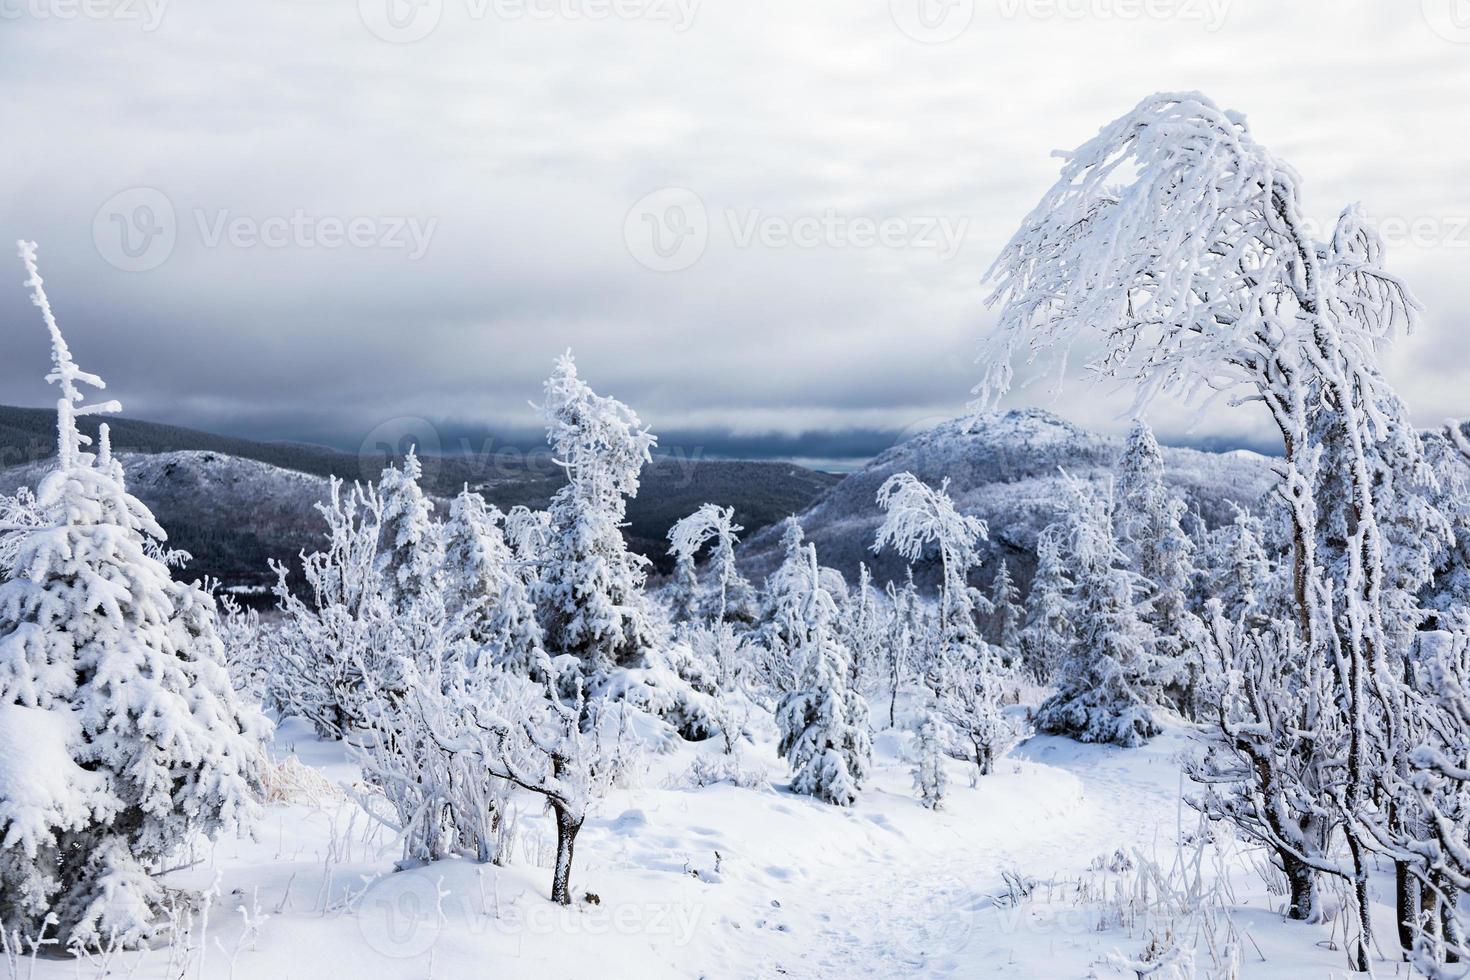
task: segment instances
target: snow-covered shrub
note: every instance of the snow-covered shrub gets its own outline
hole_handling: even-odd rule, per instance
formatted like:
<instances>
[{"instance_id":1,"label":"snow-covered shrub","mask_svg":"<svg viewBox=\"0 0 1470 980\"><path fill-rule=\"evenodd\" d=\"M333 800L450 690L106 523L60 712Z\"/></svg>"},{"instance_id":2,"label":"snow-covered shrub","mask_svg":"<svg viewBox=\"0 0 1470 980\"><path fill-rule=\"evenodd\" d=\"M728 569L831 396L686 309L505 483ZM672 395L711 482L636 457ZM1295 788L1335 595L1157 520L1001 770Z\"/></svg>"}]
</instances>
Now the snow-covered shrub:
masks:
<instances>
[{"instance_id":1,"label":"snow-covered shrub","mask_svg":"<svg viewBox=\"0 0 1470 980\"><path fill-rule=\"evenodd\" d=\"M944 764L944 751L942 725L937 710L931 709L927 711L918 731L915 749L915 767L913 771L914 786L924 806L932 810L940 809L946 791L948 779Z\"/></svg>"},{"instance_id":2,"label":"snow-covered shrub","mask_svg":"<svg viewBox=\"0 0 1470 980\"><path fill-rule=\"evenodd\" d=\"M158 935L163 890L152 876L169 857L201 835L209 838L256 816L265 720L237 698L224 667L213 599L196 586L176 583L158 557L166 537L146 507L127 492L108 445L105 425L95 456L74 422L78 415L119 410L115 402L82 406L81 384L103 387L100 379L77 368L58 328L35 265L35 245L20 244L34 299L51 334L53 367L48 379L58 385L58 457L33 498L41 523L17 532L6 579L0 586L0 712L6 730L0 738L0 922L33 936L51 915L65 944L141 946Z\"/></svg>"}]
</instances>

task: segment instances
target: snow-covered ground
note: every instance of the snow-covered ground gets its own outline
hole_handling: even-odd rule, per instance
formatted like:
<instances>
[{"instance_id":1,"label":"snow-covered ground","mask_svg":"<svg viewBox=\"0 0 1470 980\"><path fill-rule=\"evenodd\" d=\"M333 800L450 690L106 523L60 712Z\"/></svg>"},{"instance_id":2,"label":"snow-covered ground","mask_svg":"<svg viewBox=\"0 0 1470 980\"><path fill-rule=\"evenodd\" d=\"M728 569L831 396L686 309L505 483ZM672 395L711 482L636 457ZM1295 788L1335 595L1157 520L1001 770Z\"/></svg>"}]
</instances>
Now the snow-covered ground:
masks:
<instances>
[{"instance_id":1,"label":"snow-covered ground","mask_svg":"<svg viewBox=\"0 0 1470 980\"><path fill-rule=\"evenodd\" d=\"M196 913L189 943L92 964L41 960L33 969L37 978L118 974L141 977L599 977L1132 977L1110 954L1139 958L1154 936L1189 934L1199 976L1215 976L1210 937L1223 945L1233 924L1243 977L1323 977L1346 972L1333 927L1285 923L1250 854L1226 841L1194 847L1197 817L1179 802L1183 784L1175 758L1190 742L1177 725L1144 748L1127 750L1034 736L1018 745L973 789L965 766L952 762L944 810L922 809L913 793L906 733L881 730L875 737L875 772L857 805L846 810L787 793L769 732L758 727L743 748L742 770L768 773L768 787L692 786L686 775L697 754L719 755L717 744L687 745L642 760L627 782L602 798L579 839L573 884L580 901L568 910L549 903L550 821L527 806L513 864L503 868L456 859L394 873L399 848L338 789L358 776L339 744L320 742L298 723L288 722L275 733L275 759L295 757L280 777L293 801L269 804L255 840L226 839L168 880L180 888L218 892L209 905L207 927ZM1190 919L1171 910L1195 860L1205 888L1228 911ZM1161 889L1149 862L1173 885Z\"/></svg>"}]
</instances>

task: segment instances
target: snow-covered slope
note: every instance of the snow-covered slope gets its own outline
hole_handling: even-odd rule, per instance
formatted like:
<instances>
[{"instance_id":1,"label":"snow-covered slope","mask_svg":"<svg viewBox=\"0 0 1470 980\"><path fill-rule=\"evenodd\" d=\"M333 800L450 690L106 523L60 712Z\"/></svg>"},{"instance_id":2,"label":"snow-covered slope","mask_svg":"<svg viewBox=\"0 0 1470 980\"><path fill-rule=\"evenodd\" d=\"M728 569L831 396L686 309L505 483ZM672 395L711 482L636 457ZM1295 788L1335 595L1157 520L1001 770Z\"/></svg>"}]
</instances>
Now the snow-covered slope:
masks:
<instances>
[{"instance_id":1,"label":"snow-covered slope","mask_svg":"<svg viewBox=\"0 0 1470 980\"><path fill-rule=\"evenodd\" d=\"M977 421L957 419L921 433L893 447L825 493L798 516L810 540L815 541L823 563L853 576L860 561L868 562L879 582L902 576L903 564L891 555L874 556L870 549L882 515L874 501L879 487L889 475L907 470L936 487L946 476L959 509L986 519L990 527L989 557L1004 555L1028 582L1037 533L1060 514L1063 469L1079 478L1106 480L1121 450L1121 440L1095 434L1042 409L1025 409L981 416ZM1189 449L1165 448L1167 479L1212 526L1230 518L1228 501L1252 506L1271 485L1271 460L1251 452L1210 453ZM779 526L749 538L742 559L757 578L769 572L778 560Z\"/></svg>"}]
</instances>

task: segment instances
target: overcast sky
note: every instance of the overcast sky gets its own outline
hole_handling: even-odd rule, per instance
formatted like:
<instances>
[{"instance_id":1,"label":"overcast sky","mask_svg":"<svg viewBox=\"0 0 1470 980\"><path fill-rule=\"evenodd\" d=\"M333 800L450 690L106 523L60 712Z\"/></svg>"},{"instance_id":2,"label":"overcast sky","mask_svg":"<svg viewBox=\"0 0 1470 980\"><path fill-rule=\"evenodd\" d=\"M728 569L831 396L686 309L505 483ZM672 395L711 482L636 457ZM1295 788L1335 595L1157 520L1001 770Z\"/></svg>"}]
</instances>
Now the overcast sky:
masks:
<instances>
[{"instance_id":1,"label":"overcast sky","mask_svg":"<svg viewBox=\"0 0 1470 980\"><path fill-rule=\"evenodd\" d=\"M1308 212L1326 222L1356 199L1391 238L1390 262L1427 306L1422 331L1390 354L1389 369L1424 425L1468 414L1465 314L1470 298L1470 4L1457 0L420 0L416 0L0 0L0 234L37 239L53 303L80 364L105 376L130 415L262 438L312 439L348 447L402 418L430 419L446 432L523 433L537 424L529 405L557 352L571 346L593 386L632 404L657 431L737 452L826 457L868 452L888 437L960 411L969 397L979 339L992 320L979 282L994 254L1057 173L1052 150L1075 146L1152 90L1198 89L1247 115L1256 136L1303 174ZM45 332L23 294L19 261L0 258L0 404L47 404ZM1187 413L1163 406L1152 419L1168 440L1268 445L1260 418L1218 410L1186 432ZM1121 403L1076 383L1055 403L1038 391L1017 393L1096 429L1119 430Z\"/></svg>"}]
</instances>

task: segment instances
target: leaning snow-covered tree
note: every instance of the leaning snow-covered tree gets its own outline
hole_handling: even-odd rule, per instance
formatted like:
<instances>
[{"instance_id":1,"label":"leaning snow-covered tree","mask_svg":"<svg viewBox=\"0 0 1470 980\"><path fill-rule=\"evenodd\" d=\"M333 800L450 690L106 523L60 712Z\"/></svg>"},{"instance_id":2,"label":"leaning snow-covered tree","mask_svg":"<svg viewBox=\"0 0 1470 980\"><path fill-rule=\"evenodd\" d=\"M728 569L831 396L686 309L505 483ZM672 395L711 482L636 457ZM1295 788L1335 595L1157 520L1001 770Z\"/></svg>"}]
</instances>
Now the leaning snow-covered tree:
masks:
<instances>
[{"instance_id":1,"label":"leaning snow-covered tree","mask_svg":"<svg viewBox=\"0 0 1470 980\"><path fill-rule=\"evenodd\" d=\"M804 595L792 655L800 666L796 688L785 695L776 713L780 736L779 750L791 766L793 791L814 796L843 807L854 803L872 762L866 700L849 686L848 652L837 639L835 624L837 607L830 593L823 588L814 545L806 546L809 586Z\"/></svg>"},{"instance_id":2,"label":"leaning snow-covered tree","mask_svg":"<svg viewBox=\"0 0 1470 980\"><path fill-rule=\"evenodd\" d=\"M692 566L699 550L713 541L707 591L698 597L695 604L697 610L705 619L721 624L728 622L747 624L753 623L758 613L751 585L735 564L735 550L742 527L734 522L734 508L706 503L671 527L667 535L671 543L669 553L676 558L676 569L688 565L692 577Z\"/></svg>"},{"instance_id":3,"label":"leaning snow-covered tree","mask_svg":"<svg viewBox=\"0 0 1470 980\"><path fill-rule=\"evenodd\" d=\"M79 385L103 386L101 379L77 368L57 326L36 267L34 243L20 245L33 298L51 335L53 367L48 379L59 387L57 466L41 481L34 499L41 522L18 532L7 581L0 585L0 731L9 746L27 746L21 765L5 767L0 790L0 922L24 935L39 936L49 915L63 942L85 947L146 944L159 934L164 889L154 876L179 849L254 817L265 719L237 699L225 672L212 598L194 585L179 584L155 555L166 536L144 505L126 492L103 430L97 454L84 450L90 441L77 429L77 416L119 410L115 401L85 405Z\"/></svg>"},{"instance_id":4,"label":"leaning snow-covered tree","mask_svg":"<svg viewBox=\"0 0 1470 980\"><path fill-rule=\"evenodd\" d=\"M653 633L643 589L648 561L628 550L622 534L627 499L638 494L640 472L656 441L629 407L611 398L597 395L578 375L570 351L560 357L546 385L542 410L551 447L569 482L553 496L542 575L537 591L539 617L550 654L576 656L586 676L605 676L616 667L638 664L652 645Z\"/></svg>"},{"instance_id":5,"label":"leaning snow-covered tree","mask_svg":"<svg viewBox=\"0 0 1470 980\"><path fill-rule=\"evenodd\" d=\"M1111 494L1068 477L1070 519L1066 548L1072 559L1076 584L1073 612L1075 637L1062 665L1056 691L1037 709L1037 726L1041 731L1073 737L1080 741L1137 746L1161 731L1151 709L1158 675L1152 632L1139 614L1138 603L1142 584L1138 575L1126 567L1113 531Z\"/></svg>"},{"instance_id":6,"label":"leaning snow-covered tree","mask_svg":"<svg viewBox=\"0 0 1470 980\"><path fill-rule=\"evenodd\" d=\"M977 395L989 405L1010 387L1015 357L1084 347L1095 373L1135 385L1137 412L1163 391L1190 398L1209 392L1262 405L1283 436L1282 493L1290 515L1293 610L1307 651L1340 666L1338 682L1349 717L1348 778L1336 804L1347 818L1367 812L1374 785L1375 747L1393 742L1375 737L1375 700L1391 713L1397 698L1369 688L1392 677L1384 589L1386 552L1379 520L1385 489L1375 484L1374 454L1402 409L1377 366L1378 350L1414 323L1417 304L1384 266L1382 241L1354 206L1344 210L1326 242L1315 240L1300 203L1300 177L1254 140L1241 114L1223 111L1199 93L1151 95L1065 158L1060 179L1025 220L990 271L1000 314ZM1323 434L1333 430L1350 520L1343 563L1329 570L1314 548L1323 514L1314 490ZM1369 968L1367 839L1348 819L1348 844L1355 858L1353 966ZM1416 473L1416 438L1407 436L1396 461Z\"/></svg>"}]
</instances>

